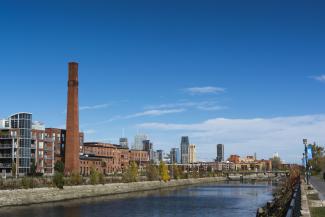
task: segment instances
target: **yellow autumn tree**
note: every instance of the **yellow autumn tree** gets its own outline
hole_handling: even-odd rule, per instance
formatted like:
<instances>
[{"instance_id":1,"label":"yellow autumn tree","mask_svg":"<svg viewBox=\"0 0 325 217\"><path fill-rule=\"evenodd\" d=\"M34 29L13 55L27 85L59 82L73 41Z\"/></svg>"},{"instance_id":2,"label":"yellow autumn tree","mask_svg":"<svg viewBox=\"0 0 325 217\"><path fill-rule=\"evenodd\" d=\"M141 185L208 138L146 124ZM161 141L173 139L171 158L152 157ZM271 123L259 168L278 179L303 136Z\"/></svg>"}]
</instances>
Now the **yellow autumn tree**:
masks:
<instances>
[{"instance_id":1,"label":"yellow autumn tree","mask_svg":"<svg viewBox=\"0 0 325 217\"><path fill-rule=\"evenodd\" d=\"M166 182L170 180L170 177L168 172L168 168L164 162L160 162L159 169L159 174L162 181Z\"/></svg>"}]
</instances>

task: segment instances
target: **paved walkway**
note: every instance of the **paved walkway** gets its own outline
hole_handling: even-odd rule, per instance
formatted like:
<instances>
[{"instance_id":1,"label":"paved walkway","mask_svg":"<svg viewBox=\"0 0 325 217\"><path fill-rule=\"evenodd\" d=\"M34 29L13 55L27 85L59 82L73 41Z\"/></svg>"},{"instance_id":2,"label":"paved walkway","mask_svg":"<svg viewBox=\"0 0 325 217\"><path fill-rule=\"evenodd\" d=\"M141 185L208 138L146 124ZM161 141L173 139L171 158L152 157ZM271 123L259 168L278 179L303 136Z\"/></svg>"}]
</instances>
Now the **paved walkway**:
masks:
<instances>
[{"instance_id":1,"label":"paved walkway","mask_svg":"<svg viewBox=\"0 0 325 217\"><path fill-rule=\"evenodd\" d=\"M319 196L321 200L325 200L325 181L323 180L318 177L311 177L310 182L319 193Z\"/></svg>"}]
</instances>

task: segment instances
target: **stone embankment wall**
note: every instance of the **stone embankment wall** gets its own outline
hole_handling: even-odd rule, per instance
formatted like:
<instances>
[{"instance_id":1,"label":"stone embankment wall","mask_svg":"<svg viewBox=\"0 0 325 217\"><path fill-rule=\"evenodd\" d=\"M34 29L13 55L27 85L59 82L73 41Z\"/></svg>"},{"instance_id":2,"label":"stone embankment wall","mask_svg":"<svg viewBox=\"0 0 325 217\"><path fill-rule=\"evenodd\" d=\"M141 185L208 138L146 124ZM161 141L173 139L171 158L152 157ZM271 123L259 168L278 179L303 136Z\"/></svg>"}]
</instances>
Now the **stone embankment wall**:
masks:
<instances>
[{"instance_id":1,"label":"stone embankment wall","mask_svg":"<svg viewBox=\"0 0 325 217\"><path fill-rule=\"evenodd\" d=\"M216 182L220 181L224 181L227 179L224 177L214 177L210 178L191 179L177 180L173 180L167 183L158 181L146 182L127 183L123 183L100 185L67 186L66 185L62 191L56 188L44 188L20 190L4 190L0 191L0 207L25 205L42 203L60 201L92 197L137 192L161 189L166 188L188 185L208 183Z\"/></svg>"}]
</instances>

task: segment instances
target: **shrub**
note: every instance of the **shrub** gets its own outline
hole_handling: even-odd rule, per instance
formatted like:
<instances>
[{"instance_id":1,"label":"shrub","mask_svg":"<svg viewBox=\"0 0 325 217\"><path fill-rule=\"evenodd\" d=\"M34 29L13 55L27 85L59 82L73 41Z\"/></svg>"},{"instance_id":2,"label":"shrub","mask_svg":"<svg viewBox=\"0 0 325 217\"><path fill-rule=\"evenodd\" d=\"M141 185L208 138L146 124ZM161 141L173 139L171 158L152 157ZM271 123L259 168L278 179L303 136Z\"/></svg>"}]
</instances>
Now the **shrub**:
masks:
<instances>
[{"instance_id":1,"label":"shrub","mask_svg":"<svg viewBox=\"0 0 325 217\"><path fill-rule=\"evenodd\" d=\"M138 177L138 167L136 163L132 161L127 169L123 174L122 181L125 182L136 182Z\"/></svg>"},{"instance_id":2,"label":"shrub","mask_svg":"<svg viewBox=\"0 0 325 217\"><path fill-rule=\"evenodd\" d=\"M155 181L159 179L159 174L158 170L156 166L152 164L151 164L147 166L146 169L146 176L149 182L150 181Z\"/></svg>"},{"instance_id":3,"label":"shrub","mask_svg":"<svg viewBox=\"0 0 325 217\"><path fill-rule=\"evenodd\" d=\"M72 173L70 177L70 183L73 185L81 185L83 182L83 180L80 174L78 173Z\"/></svg>"},{"instance_id":4,"label":"shrub","mask_svg":"<svg viewBox=\"0 0 325 217\"><path fill-rule=\"evenodd\" d=\"M53 177L53 182L56 187L60 189L63 189L65 183L63 173L57 172L56 171Z\"/></svg>"},{"instance_id":5,"label":"shrub","mask_svg":"<svg viewBox=\"0 0 325 217\"><path fill-rule=\"evenodd\" d=\"M93 186L94 185L98 184L99 180L99 174L95 169L91 168L90 173L90 182Z\"/></svg>"},{"instance_id":6,"label":"shrub","mask_svg":"<svg viewBox=\"0 0 325 217\"><path fill-rule=\"evenodd\" d=\"M55 164L54 168L56 172L61 173L63 174L64 172L64 163L61 161L57 161Z\"/></svg>"},{"instance_id":7,"label":"shrub","mask_svg":"<svg viewBox=\"0 0 325 217\"><path fill-rule=\"evenodd\" d=\"M170 180L170 177L168 173L168 169L165 163L164 162L160 162L159 169L159 174L162 181L166 182Z\"/></svg>"},{"instance_id":8,"label":"shrub","mask_svg":"<svg viewBox=\"0 0 325 217\"><path fill-rule=\"evenodd\" d=\"M98 176L98 180L100 184L105 184L105 179L103 174L101 173L99 173Z\"/></svg>"},{"instance_id":9,"label":"shrub","mask_svg":"<svg viewBox=\"0 0 325 217\"><path fill-rule=\"evenodd\" d=\"M173 167L173 178L176 179L180 179L181 178L181 174L180 170L176 164L175 164L171 167Z\"/></svg>"},{"instance_id":10,"label":"shrub","mask_svg":"<svg viewBox=\"0 0 325 217\"><path fill-rule=\"evenodd\" d=\"M21 185L24 189L33 188L34 186L33 178L25 177L23 177L21 181Z\"/></svg>"}]
</instances>

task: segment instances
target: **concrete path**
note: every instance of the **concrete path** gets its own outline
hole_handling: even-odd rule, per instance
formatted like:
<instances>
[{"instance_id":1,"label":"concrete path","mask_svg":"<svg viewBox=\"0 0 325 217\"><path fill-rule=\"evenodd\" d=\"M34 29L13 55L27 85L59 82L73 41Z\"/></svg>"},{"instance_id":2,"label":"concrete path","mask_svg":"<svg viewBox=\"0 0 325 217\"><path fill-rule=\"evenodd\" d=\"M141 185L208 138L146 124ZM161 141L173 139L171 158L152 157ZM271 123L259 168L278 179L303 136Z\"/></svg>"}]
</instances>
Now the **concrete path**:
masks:
<instances>
[{"instance_id":1,"label":"concrete path","mask_svg":"<svg viewBox=\"0 0 325 217\"><path fill-rule=\"evenodd\" d=\"M325 200L325 181L319 178L320 177L313 177L315 176L311 177L310 182L317 191L318 191L320 199L323 200Z\"/></svg>"}]
</instances>

